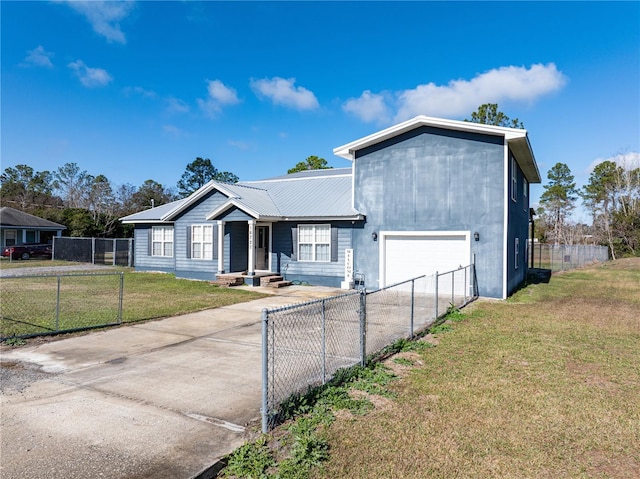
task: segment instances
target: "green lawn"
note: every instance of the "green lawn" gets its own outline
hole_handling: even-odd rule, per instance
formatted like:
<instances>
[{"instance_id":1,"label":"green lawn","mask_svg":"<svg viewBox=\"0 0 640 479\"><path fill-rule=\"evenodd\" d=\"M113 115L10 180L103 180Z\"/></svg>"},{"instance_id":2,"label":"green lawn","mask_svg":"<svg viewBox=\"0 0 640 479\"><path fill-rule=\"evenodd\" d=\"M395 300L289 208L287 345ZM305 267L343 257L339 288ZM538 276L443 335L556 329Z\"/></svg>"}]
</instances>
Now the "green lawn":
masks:
<instances>
[{"instance_id":1,"label":"green lawn","mask_svg":"<svg viewBox=\"0 0 640 479\"><path fill-rule=\"evenodd\" d=\"M52 332L67 329L77 329L117 323L120 306L119 298L120 274L84 273L69 275L66 271L59 284L56 275L22 278L3 278L0 290L0 335L4 338ZM192 281L177 279L172 275L156 273L136 273L127 268L120 268L123 273L122 321L126 323L170 316L252 300L265 295L244 289L222 288L203 281ZM35 262L26 261L23 267L32 266ZM60 303L56 302L60 290Z\"/></svg>"},{"instance_id":2,"label":"green lawn","mask_svg":"<svg viewBox=\"0 0 640 479\"><path fill-rule=\"evenodd\" d=\"M398 400L386 402L366 416L340 416L326 432L331 453L329 461L312 477L333 478L614 478L640 477L640 257L554 275L549 284L529 285L505 302L479 301L465 311L462 322L453 323L449 331L437 335L438 346L421 352L419 365L392 386Z\"/></svg>"}]
</instances>

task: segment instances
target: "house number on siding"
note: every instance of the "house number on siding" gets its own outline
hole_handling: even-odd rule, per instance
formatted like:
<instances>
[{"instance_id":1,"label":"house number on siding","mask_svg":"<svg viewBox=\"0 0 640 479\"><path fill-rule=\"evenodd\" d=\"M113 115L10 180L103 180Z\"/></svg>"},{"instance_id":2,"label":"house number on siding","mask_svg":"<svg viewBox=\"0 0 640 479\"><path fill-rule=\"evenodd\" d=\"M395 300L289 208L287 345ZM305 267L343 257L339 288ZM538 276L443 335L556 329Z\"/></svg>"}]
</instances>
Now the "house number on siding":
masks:
<instances>
[{"instance_id":1,"label":"house number on siding","mask_svg":"<svg viewBox=\"0 0 640 479\"><path fill-rule=\"evenodd\" d=\"M345 281L349 281L352 279L353 275L353 249L345 249Z\"/></svg>"}]
</instances>

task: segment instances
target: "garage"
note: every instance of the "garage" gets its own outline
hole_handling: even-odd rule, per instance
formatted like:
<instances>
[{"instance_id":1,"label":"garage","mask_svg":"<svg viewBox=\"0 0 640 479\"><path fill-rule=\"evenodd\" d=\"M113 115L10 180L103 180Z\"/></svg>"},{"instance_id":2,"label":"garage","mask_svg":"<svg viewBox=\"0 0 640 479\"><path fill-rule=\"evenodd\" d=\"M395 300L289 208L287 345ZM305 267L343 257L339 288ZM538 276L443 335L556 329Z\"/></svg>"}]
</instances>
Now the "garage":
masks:
<instances>
[{"instance_id":1,"label":"garage","mask_svg":"<svg viewBox=\"0 0 640 479\"><path fill-rule=\"evenodd\" d=\"M386 286L422 275L430 275L436 272L447 272L470 264L470 231L446 231L434 232L380 232L380 287Z\"/></svg>"}]
</instances>

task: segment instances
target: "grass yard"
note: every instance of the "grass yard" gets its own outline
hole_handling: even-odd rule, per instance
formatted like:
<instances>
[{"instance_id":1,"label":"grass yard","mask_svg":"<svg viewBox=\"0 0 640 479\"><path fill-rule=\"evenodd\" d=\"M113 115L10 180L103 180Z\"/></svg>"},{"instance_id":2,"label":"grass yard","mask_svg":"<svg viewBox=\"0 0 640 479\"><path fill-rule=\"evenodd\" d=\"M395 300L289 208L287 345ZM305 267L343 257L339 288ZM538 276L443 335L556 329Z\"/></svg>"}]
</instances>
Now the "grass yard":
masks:
<instances>
[{"instance_id":1,"label":"grass yard","mask_svg":"<svg viewBox=\"0 0 640 479\"><path fill-rule=\"evenodd\" d=\"M70 272L64 272L59 285L56 276L46 276L22 278L3 278L0 290L0 335L5 338L52 332L59 330L84 328L116 323L119 309L119 275L94 273L66 276ZM243 289L222 288L202 281L177 280L173 275L154 273L135 273L126 268L119 268L124 271L122 318L124 323L160 318L257 299L265 295ZM56 314L58 287L60 291L59 313ZM23 267L33 267L36 262L27 261ZM47 261L45 266L52 266L52 261Z\"/></svg>"},{"instance_id":2,"label":"grass yard","mask_svg":"<svg viewBox=\"0 0 640 479\"><path fill-rule=\"evenodd\" d=\"M554 275L548 284L528 285L506 301L478 301L464 311L461 322L454 322L436 335L437 347L421 351L417 362L404 377L391 384L398 399L384 402L365 416L340 415L324 433L330 448L330 459L312 473L315 478L621 478L640 477L640 257Z\"/></svg>"}]
</instances>

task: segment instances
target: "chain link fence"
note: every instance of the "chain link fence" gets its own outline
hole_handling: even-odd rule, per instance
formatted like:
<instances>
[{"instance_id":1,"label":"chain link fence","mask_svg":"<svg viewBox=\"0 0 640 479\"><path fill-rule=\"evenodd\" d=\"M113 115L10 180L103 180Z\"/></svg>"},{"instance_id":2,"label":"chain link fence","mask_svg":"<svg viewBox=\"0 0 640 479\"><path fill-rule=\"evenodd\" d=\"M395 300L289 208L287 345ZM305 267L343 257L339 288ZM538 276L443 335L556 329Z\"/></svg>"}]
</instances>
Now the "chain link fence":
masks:
<instances>
[{"instance_id":1,"label":"chain link fence","mask_svg":"<svg viewBox=\"0 0 640 479\"><path fill-rule=\"evenodd\" d=\"M590 264L609 261L609 248L605 246L591 245L561 245L533 243L532 267L554 271L561 271L573 269Z\"/></svg>"},{"instance_id":2,"label":"chain link fence","mask_svg":"<svg viewBox=\"0 0 640 479\"><path fill-rule=\"evenodd\" d=\"M475 268L471 265L454 271L419 277L374 291L362 290L300 304L262 311L262 430L266 433L283 419L281 405L294 396L329 381L339 369L366 364L367 358L399 339L412 337L416 332L426 329L453 307L461 307L476 298Z\"/></svg>"},{"instance_id":3,"label":"chain link fence","mask_svg":"<svg viewBox=\"0 0 640 479\"><path fill-rule=\"evenodd\" d=\"M0 292L0 340L15 338L24 338L122 324L122 309L124 274L120 272L112 273L23 276L3 277Z\"/></svg>"},{"instance_id":4,"label":"chain link fence","mask_svg":"<svg viewBox=\"0 0 640 479\"><path fill-rule=\"evenodd\" d=\"M133 253L134 251L132 238L116 238L112 239L102 238L53 237L53 259L97 264L127 266L132 267L134 263Z\"/></svg>"}]
</instances>

